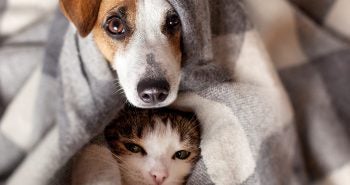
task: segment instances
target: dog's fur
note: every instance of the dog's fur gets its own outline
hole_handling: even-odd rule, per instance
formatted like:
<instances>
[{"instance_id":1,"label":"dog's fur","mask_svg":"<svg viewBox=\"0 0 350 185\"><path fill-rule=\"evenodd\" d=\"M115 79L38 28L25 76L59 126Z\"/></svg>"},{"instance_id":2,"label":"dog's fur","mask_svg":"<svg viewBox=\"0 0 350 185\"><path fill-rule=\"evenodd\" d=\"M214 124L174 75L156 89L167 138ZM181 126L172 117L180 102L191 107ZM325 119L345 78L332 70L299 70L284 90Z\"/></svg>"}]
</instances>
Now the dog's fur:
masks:
<instances>
[{"instance_id":1,"label":"dog's fur","mask_svg":"<svg viewBox=\"0 0 350 185\"><path fill-rule=\"evenodd\" d=\"M92 33L96 44L111 66L117 72L120 84L129 102L138 107L145 108L153 108L166 106L170 104L176 99L180 81L181 73L181 24L169 28L169 16L177 16L171 5L165 0L60 0L60 6L66 16L75 26L82 37L84 37ZM159 88L167 89L165 93L165 98L160 101L146 102L140 94L140 87L148 89L146 92L153 92ZM108 31L110 23L116 16L122 24L122 27L112 27L118 29L123 27L125 31L122 37L111 35Z\"/></svg>"}]
</instances>

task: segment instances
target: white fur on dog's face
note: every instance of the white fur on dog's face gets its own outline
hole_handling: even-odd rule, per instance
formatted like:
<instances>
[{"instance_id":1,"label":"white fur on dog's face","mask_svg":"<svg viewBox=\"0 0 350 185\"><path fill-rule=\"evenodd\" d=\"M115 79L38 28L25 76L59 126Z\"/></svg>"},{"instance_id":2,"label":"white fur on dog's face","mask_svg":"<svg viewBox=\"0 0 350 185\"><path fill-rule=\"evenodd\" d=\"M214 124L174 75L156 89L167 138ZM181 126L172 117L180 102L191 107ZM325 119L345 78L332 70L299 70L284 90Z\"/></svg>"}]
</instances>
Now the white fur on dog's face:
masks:
<instances>
[{"instance_id":1,"label":"white fur on dog's face","mask_svg":"<svg viewBox=\"0 0 350 185\"><path fill-rule=\"evenodd\" d=\"M169 12L174 12L172 6L165 0L134 0L134 8L127 7L131 0L120 1L117 7L111 7L108 11L104 10L107 5L111 6L111 0L103 0L101 5L102 13L99 17L100 22L105 22L106 18L110 12L122 7L126 9L127 23L130 26L128 35L122 40L110 39L106 33L101 33L101 26L103 23L96 27L97 31L94 31L97 44L118 74L119 82L129 102L137 107L144 108L153 108L166 106L172 103L177 97L181 75L180 29L171 35L165 33L164 28ZM153 103L146 103L141 99L137 88L140 82L147 80L164 80L168 82L169 86L169 93L167 97L164 101Z\"/></svg>"},{"instance_id":2,"label":"white fur on dog's face","mask_svg":"<svg viewBox=\"0 0 350 185\"><path fill-rule=\"evenodd\" d=\"M131 39L125 49L117 52L114 57L113 66L117 71L120 83L123 88L127 98L132 104L142 108L167 106L175 100L177 95L180 78L180 62L178 56L174 56L168 37L162 33L162 28L168 11L172 9L169 3L164 0L139 0L137 4L136 25L136 29ZM137 90L138 83L143 79L147 78L148 68L156 73L151 75L159 75L164 77L170 83L170 92L168 97L165 101L155 105L149 105L143 102L139 97ZM148 61L151 56L155 61Z\"/></svg>"}]
</instances>

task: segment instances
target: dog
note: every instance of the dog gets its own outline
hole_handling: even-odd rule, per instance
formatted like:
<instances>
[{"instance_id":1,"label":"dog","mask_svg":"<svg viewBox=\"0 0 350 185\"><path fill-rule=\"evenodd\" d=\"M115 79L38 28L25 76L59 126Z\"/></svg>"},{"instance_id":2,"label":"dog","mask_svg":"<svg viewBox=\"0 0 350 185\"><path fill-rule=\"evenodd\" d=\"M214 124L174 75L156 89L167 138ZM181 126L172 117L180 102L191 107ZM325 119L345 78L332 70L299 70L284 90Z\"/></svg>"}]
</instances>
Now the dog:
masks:
<instances>
[{"instance_id":1,"label":"dog","mask_svg":"<svg viewBox=\"0 0 350 185\"><path fill-rule=\"evenodd\" d=\"M177 97L181 76L181 22L177 13L169 3L165 0L60 0L60 6L63 13L73 24L76 28L81 37L85 37L91 33L97 47L109 63L112 68L116 71L120 85L128 101L133 105L140 108L157 108L167 106L174 102Z\"/></svg>"}]
</instances>

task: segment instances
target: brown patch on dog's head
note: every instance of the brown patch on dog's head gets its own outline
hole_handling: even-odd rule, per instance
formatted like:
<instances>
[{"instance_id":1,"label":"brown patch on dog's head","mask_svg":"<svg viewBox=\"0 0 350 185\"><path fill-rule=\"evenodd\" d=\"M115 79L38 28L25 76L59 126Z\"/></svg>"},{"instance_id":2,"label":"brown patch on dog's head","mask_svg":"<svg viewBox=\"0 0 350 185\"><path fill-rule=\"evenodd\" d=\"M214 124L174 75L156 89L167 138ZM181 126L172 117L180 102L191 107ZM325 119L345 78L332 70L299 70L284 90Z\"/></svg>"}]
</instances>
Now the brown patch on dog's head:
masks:
<instances>
[{"instance_id":1,"label":"brown patch on dog's head","mask_svg":"<svg viewBox=\"0 0 350 185\"><path fill-rule=\"evenodd\" d=\"M93 29L94 37L96 43L100 50L108 61L112 62L115 54L118 50L126 46L130 38L130 36L135 28L136 14L136 6L137 0L103 0L100 6L100 9L96 24ZM121 18L122 18L124 22L127 27L128 35L123 39L118 40L113 38L107 33L105 29L106 23L109 18L113 16L120 15L118 14L123 14Z\"/></svg>"},{"instance_id":2,"label":"brown patch on dog's head","mask_svg":"<svg viewBox=\"0 0 350 185\"><path fill-rule=\"evenodd\" d=\"M119 41L112 38L107 34L104 28L106 22L108 17L118 13L118 11L124 10L125 16L125 22L127 25L130 33L134 29L135 25L136 13L136 0L88 0L90 1L82 0L60 0L60 5L61 9L64 14L76 27L80 35L83 37L87 36L90 32L94 32L94 38L100 50L107 60L111 62L113 59L114 54L118 49L127 44L129 37L126 37L123 41Z\"/></svg>"},{"instance_id":3,"label":"brown patch on dog's head","mask_svg":"<svg viewBox=\"0 0 350 185\"><path fill-rule=\"evenodd\" d=\"M60 5L61 9L67 18L75 25L81 36L86 37L90 32L94 32L94 39L99 49L107 60L112 63L116 52L125 47L131 39L132 35L136 28L137 4L137 0L60 0ZM180 44L181 36L181 24L170 29L167 26L165 21L163 27L164 28L158 28L167 36L174 55L178 61L181 61L181 48ZM110 36L106 30L106 25L109 18L115 16L120 16L120 14L124 14L121 18L127 29L128 34L122 38L124 39L116 39ZM165 20L172 16L177 14L173 11L170 11Z\"/></svg>"},{"instance_id":4,"label":"brown patch on dog's head","mask_svg":"<svg viewBox=\"0 0 350 185\"><path fill-rule=\"evenodd\" d=\"M180 63L181 61L182 54L181 49L181 32L177 32L176 34L172 36L169 40L171 44L173 53L174 53L174 55Z\"/></svg>"},{"instance_id":5,"label":"brown patch on dog's head","mask_svg":"<svg viewBox=\"0 0 350 185\"><path fill-rule=\"evenodd\" d=\"M179 17L175 11L169 11L167 14L166 21L162 27L162 33L168 37L171 47L175 57L180 61L181 57L182 57L181 46L181 22ZM172 22L173 25L169 24Z\"/></svg>"},{"instance_id":6,"label":"brown patch on dog's head","mask_svg":"<svg viewBox=\"0 0 350 185\"><path fill-rule=\"evenodd\" d=\"M60 6L62 11L67 18L75 25L81 36L85 37L86 36L90 33L94 26L98 15L100 4L102 0L60 0Z\"/></svg>"}]
</instances>

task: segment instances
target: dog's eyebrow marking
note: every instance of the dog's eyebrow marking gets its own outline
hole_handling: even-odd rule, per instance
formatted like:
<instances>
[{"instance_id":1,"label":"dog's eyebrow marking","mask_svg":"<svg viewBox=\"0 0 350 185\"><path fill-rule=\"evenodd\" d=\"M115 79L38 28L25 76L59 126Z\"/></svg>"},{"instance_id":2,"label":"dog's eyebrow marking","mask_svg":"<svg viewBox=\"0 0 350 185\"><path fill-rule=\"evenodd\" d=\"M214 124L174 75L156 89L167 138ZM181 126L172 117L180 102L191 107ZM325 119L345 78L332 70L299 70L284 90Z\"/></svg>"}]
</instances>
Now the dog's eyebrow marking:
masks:
<instances>
[{"instance_id":1,"label":"dog's eyebrow marking","mask_svg":"<svg viewBox=\"0 0 350 185\"><path fill-rule=\"evenodd\" d=\"M119 16L120 18L127 19L127 17L128 7L124 6L117 6L113 8L106 14L105 18L106 17L107 18L113 16Z\"/></svg>"},{"instance_id":2,"label":"dog's eyebrow marking","mask_svg":"<svg viewBox=\"0 0 350 185\"><path fill-rule=\"evenodd\" d=\"M155 59L155 55L152 53L150 53L146 55L146 60L147 64L148 64L146 68L146 72L145 76L149 78L164 78L165 75L166 77L166 70L162 69L160 65L157 63Z\"/></svg>"}]
</instances>

